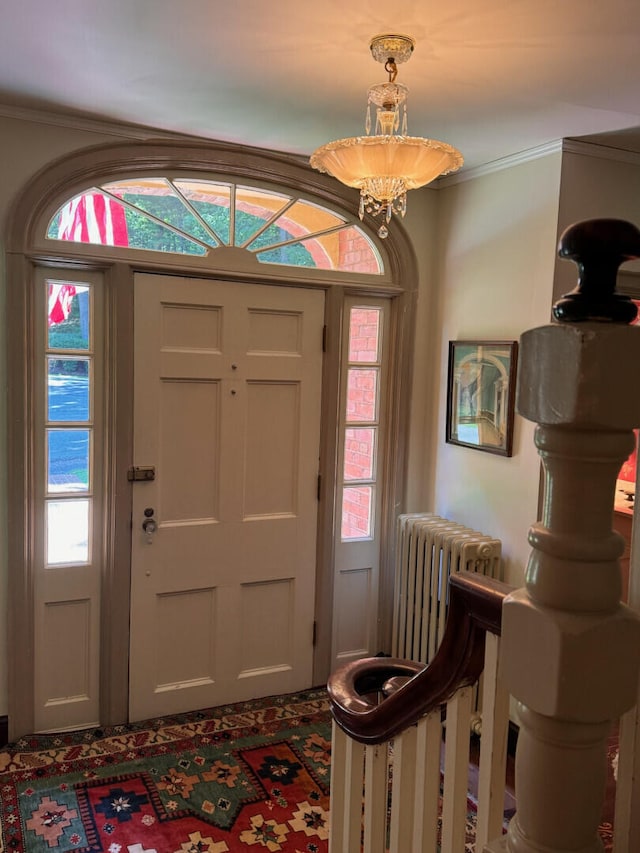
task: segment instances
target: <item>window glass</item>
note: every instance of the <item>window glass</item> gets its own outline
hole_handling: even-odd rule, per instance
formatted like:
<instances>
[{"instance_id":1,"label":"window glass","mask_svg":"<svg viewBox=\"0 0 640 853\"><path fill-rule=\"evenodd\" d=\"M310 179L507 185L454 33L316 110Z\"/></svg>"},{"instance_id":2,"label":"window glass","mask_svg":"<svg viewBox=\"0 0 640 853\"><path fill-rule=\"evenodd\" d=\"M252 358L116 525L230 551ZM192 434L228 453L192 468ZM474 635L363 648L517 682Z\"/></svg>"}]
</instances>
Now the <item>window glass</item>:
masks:
<instances>
[{"instance_id":1,"label":"window glass","mask_svg":"<svg viewBox=\"0 0 640 853\"><path fill-rule=\"evenodd\" d=\"M71 564L88 564L90 559L89 537L92 511L91 482L94 425L92 400L94 395L93 287L84 283L46 279L45 284L47 318L45 343L46 349L45 419L43 434L45 477L45 565L49 567ZM78 493L85 493L87 497L79 500Z\"/></svg>"},{"instance_id":2,"label":"window glass","mask_svg":"<svg viewBox=\"0 0 640 853\"><path fill-rule=\"evenodd\" d=\"M235 245L244 246L251 241L256 232L263 229L277 217L279 212L291 203L291 198L287 195L263 191L255 188L238 186L236 190L235 235ZM279 241L278 233L290 235L287 228L275 230L273 239L266 239L261 236L260 246L267 246Z\"/></svg>"},{"instance_id":3,"label":"window glass","mask_svg":"<svg viewBox=\"0 0 640 853\"><path fill-rule=\"evenodd\" d=\"M48 337L48 349L60 349L85 351L89 349L89 328L90 324L89 311L89 288L81 285L56 281L48 283L47 317Z\"/></svg>"},{"instance_id":4,"label":"window glass","mask_svg":"<svg viewBox=\"0 0 640 853\"><path fill-rule=\"evenodd\" d=\"M372 506L373 486L344 487L343 491L341 539L348 540L370 538L372 534Z\"/></svg>"},{"instance_id":5,"label":"window glass","mask_svg":"<svg viewBox=\"0 0 640 853\"><path fill-rule=\"evenodd\" d=\"M322 269L324 265L316 263L311 253L300 243L292 243L269 250L257 252L257 257L260 262L264 263L279 264L312 268L317 267ZM283 239L286 240L288 235L283 235Z\"/></svg>"},{"instance_id":6,"label":"window glass","mask_svg":"<svg viewBox=\"0 0 640 853\"><path fill-rule=\"evenodd\" d=\"M85 429L47 429L47 489L49 493L89 491L90 454L90 431Z\"/></svg>"},{"instance_id":7,"label":"window glass","mask_svg":"<svg viewBox=\"0 0 640 853\"><path fill-rule=\"evenodd\" d=\"M189 208L189 201L175 191L171 184L166 179L157 179L133 186L121 183L106 185L105 190L178 230L208 244L215 246L219 243L206 227ZM132 230L149 226L146 217L136 217L134 212L127 208L125 214L131 242ZM136 235L135 239L140 242L141 237Z\"/></svg>"},{"instance_id":8,"label":"window glass","mask_svg":"<svg viewBox=\"0 0 640 853\"><path fill-rule=\"evenodd\" d=\"M90 501L86 499L74 499L72 500L49 500L46 505L46 565L51 566L65 564L89 563L89 515Z\"/></svg>"},{"instance_id":9,"label":"window glass","mask_svg":"<svg viewBox=\"0 0 640 853\"><path fill-rule=\"evenodd\" d=\"M126 246L132 248L183 254L204 255L208 251L205 247L153 220L142 211L129 208L117 201L97 191L90 191L74 198L64 205L52 219L47 234L50 239L109 246Z\"/></svg>"},{"instance_id":10,"label":"window glass","mask_svg":"<svg viewBox=\"0 0 640 853\"><path fill-rule=\"evenodd\" d=\"M287 234L289 238L305 237L309 234L335 227L344 224L345 220L334 213L311 203L299 201L290 207L271 225L260 235L260 245L270 245L280 242L283 234ZM251 243L250 248L255 249L255 245Z\"/></svg>"},{"instance_id":11,"label":"window glass","mask_svg":"<svg viewBox=\"0 0 640 853\"><path fill-rule=\"evenodd\" d=\"M94 187L69 200L54 214L47 231L47 239L191 255L204 256L223 245L245 248L255 253L260 262L299 267L327 269L378 275L384 271L381 256L372 241L359 226L350 223L345 216L313 202L282 193L228 183L159 177L151 177L106 183L100 187Z\"/></svg>"},{"instance_id":12,"label":"window glass","mask_svg":"<svg viewBox=\"0 0 640 853\"><path fill-rule=\"evenodd\" d=\"M341 541L351 541L375 538L373 511L377 473L377 455L379 451L379 402L381 377L382 333L383 309L375 305L354 305L350 308L347 341L348 359L346 373L346 393L341 424L343 439L342 449L343 459L342 483L343 487L341 523Z\"/></svg>"},{"instance_id":13,"label":"window glass","mask_svg":"<svg viewBox=\"0 0 640 853\"><path fill-rule=\"evenodd\" d=\"M349 334L349 349L348 358L350 362L377 362L379 358L380 337L379 333L380 317L380 309L374 308L353 308L351 314L351 318Z\"/></svg>"},{"instance_id":14,"label":"window glass","mask_svg":"<svg viewBox=\"0 0 640 853\"><path fill-rule=\"evenodd\" d=\"M127 226L128 240L127 245L132 248L170 253L201 256L206 255L207 251L206 247L170 229L151 219L143 213L128 209L125 212Z\"/></svg>"},{"instance_id":15,"label":"window glass","mask_svg":"<svg viewBox=\"0 0 640 853\"><path fill-rule=\"evenodd\" d=\"M361 480L369 480L373 479L374 470L375 446L376 432L375 428L346 428L345 433L344 460L344 481Z\"/></svg>"},{"instance_id":16,"label":"window glass","mask_svg":"<svg viewBox=\"0 0 640 853\"><path fill-rule=\"evenodd\" d=\"M382 270L382 264L379 256L372 245L364 235L355 228L344 228L327 234L302 240L295 244L310 253L316 267L326 269L336 269L346 271L373 274L380 274ZM259 259L264 260L259 253ZM251 244L251 249L256 244Z\"/></svg>"},{"instance_id":17,"label":"window glass","mask_svg":"<svg viewBox=\"0 0 640 853\"><path fill-rule=\"evenodd\" d=\"M376 420L377 414L377 389L379 373L377 368L366 369L360 368L349 368L347 380L347 407L346 416L347 422L371 422Z\"/></svg>"},{"instance_id":18,"label":"window glass","mask_svg":"<svg viewBox=\"0 0 640 853\"><path fill-rule=\"evenodd\" d=\"M85 422L89 420L90 414L90 363L88 358L66 358L49 356L47 360L48 364L47 379L47 417L50 422Z\"/></svg>"},{"instance_id":19,"label":"window glass","mask_svg":"<svg viewBox=\"0 0 640 853\"><path fill-rule=\"evenodd\" d=\"M51 221L47 233L47 238L74 242L116 246L130 246L128 234L125 207L94 188L72 198L60 208Z\"/></svg>"},{"instance_id":20,"label":"window glass","mask_svg":"<svg viewBox=\"0 0 640 853\"><path fill-rule=\"evenodd\" d=\"M232 186L228 184L202 181L177 180L173 182L178 191L185 197L201 217L220 243L230 245L230 218Z\"/></svg>"}]
</instances>

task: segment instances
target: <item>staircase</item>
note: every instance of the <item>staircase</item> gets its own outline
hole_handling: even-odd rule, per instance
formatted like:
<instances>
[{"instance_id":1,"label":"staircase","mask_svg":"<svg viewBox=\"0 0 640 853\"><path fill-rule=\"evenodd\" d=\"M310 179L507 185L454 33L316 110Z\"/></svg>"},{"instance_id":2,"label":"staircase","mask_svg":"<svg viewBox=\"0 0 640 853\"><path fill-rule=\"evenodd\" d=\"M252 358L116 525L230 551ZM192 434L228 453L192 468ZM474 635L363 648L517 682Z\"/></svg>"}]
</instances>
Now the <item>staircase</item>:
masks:
<instances>
[{"instance_id":1,"label":"staircase","mask_svg":"<svg viewBox=\"0 0 640 853\"><path fill-rule=\"evenodd\" d=\"M537 424L535 439L545 472L542 519L529 529L531 552L523 589L512 591L491 578L463 573L450 578L450 607L443 641L435 658L426 666L399 659L371 658L351 663L334 673L328 683L334 717L330 853L436 853L439 836L441 853L464 853L471 690L483 670L482 731L475 853L602 853L598 829L606 777L606 747L611 725L622 717L614 853L640 851L640 750L636 749L640 728L637 709L640 662L640 616L620 601L622 538L612 531L615 478L634 445L632 430L640 425L640 327L630 325L637 311L630 299L615 292L617 268L623 261L640 258L640 231L626 221L592 220L570 227L561 237L559 255L578 264L579 285L553 306L556 323L527 332L521 337L517 406L519 414ZM517 810L504 834L502 824L508 693L517 701L519 730L516 758ZM630 603L640 604L640 590L632 569Z\"/></svg>"},{"instance_id":2,"label":"staircase","mask_svg":"<svg viewBox=\"0 0 640 853\"><path fill-rule=\"evenodd\" d=\"M429 666L391 658L369 658L348 664L331 676L328 686L334 719L332 757L330 853L405 853L409 851L435 851L440 841L442 853L464 850L468 784L469 742L475 710L473 687L484 669L478 795L477 849L502 831L508 721L508 695L497 674L502 603L510 588L496 580L474 573L460 572L450 577L449 615L441 647Z\"/></svg>"}]
</instances>

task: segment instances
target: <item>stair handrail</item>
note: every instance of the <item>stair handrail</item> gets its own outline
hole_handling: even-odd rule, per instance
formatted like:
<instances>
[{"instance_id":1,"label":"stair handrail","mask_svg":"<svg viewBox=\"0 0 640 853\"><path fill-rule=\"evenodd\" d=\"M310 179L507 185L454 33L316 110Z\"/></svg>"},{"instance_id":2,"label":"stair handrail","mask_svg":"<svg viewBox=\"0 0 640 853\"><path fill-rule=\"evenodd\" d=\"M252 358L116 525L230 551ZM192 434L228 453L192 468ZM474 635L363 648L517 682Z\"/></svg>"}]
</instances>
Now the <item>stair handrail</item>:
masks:
<instances>
[{"instance_id":1,"label":"stair handrail","mask_svg":"<svg viewBox=\"0 0 640 853\"><path fill-rule=\"evenodd\" d=\"M514 588L496 579L473 572L462 571L450 574L449 583L449 602L446 625L442 641L434 659L426 665L398 658L370 657L347 663L331 674L327 685L333 718L341 729L354 740L367 744L378 744L389 740L416 723L425 715L444 704L462 687L474 684L480 676L484 665L484 648L486 631L500 636L502 604L505 598Z\"/></svg>"}]
</instances>

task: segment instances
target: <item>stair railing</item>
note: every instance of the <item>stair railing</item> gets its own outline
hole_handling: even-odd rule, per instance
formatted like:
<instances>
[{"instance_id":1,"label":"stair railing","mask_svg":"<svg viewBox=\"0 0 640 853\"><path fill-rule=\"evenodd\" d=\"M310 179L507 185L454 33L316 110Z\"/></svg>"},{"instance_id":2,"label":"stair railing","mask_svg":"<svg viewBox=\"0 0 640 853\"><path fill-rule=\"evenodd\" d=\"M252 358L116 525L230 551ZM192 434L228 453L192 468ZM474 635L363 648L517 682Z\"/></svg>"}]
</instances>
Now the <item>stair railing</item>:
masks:
<instances>
[{"instance_id":1,"label":"stair railing","mask_svg":"<svg viewBox=\"0 0 640 853\"><path fill-rule=\"evenodd\" d=\"M532 548L525 576L525 586L504 600L501 672L517 704L519 731L515 762L517 810L509 825L505 848L511 853L602 853L599 827L607 781L607 750L611 726L637 702L640 664L640 616L620 601L622 587L619 560L625 547L621 536L612 530L616 479L621 466L634 447L633 429L640 425L640 329L633 324L638 310L628 297L616 292L618 266L627 261L640 258L640 230L626 221L605 219L580 222L565 230L560 240L559 255L578 265L578 285L553 306L556 323L527 331L520 339L516 407L520 415L537 424L534 438L544 469L544 490L541 519L530 528L528 539ZM638 784L626 772L619 775L616 798L619 806L614 834L615 849L629 853L639 850L638 821L622 820ZM638 763L621 741L620 764ZM505 849L503 840L497 838L486 850L496 853Z\"/></svg>"},{"instance_id":2,"label":"stair railing","mask_svg":"<svg viewBox=\"0 0 640 853\"><path fill-rule=\"evenodd\" d=\"M448 853L464 850L468 799L469 747L475 685L483 672L482 723L477 802L476 851L503 831L509 696L497 676L502 603L511 588L497 580L473 573L462 572L451 575L449 586L449 604L445 634L437 654L429 665L391 658L368 658L347 664L332 675L328 683L333 719L329 853L414 853L438 850Z\"/></svg>"}]
</instances>

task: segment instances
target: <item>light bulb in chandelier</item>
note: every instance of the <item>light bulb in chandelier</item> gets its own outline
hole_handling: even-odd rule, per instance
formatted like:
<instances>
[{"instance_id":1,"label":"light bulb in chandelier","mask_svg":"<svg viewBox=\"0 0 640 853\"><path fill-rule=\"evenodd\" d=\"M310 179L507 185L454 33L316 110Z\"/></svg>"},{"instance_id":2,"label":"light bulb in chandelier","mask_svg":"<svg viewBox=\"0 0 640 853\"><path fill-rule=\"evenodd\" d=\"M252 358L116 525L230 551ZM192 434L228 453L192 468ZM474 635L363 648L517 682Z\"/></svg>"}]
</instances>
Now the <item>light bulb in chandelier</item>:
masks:
<instances>
[{"instance_id":1,"label":"light bulb in chandelier","mask_svg":"<svg viewBox=\"0 0 640 853\"><path fill-rule=\"evenodd\" d=\"M398 63L406 62L413 52L414 42L410 37L398 35L382 35L374 38L370 45L373 58L384 64L388 80L369 89L365 123L366 135L336 140L317 149L309 159L312 167L331 175L346 185L360 189L361 195L359 213L361 220L365 214L384 218L377 234L384 239L388 233L388 225L393 215L405 216L407 206L406 195L408 190L424 186L438 177L458 170L464 162L459 151L446 143L420 137L408 137L407 99L408 87L396 82ZM375 123L372 115L375 109Z\"/></svg>"}]
</instances>

